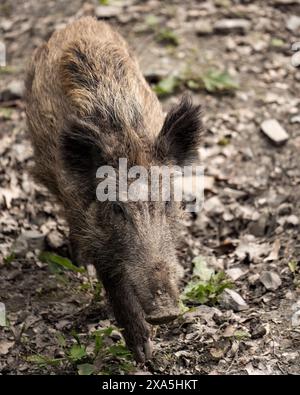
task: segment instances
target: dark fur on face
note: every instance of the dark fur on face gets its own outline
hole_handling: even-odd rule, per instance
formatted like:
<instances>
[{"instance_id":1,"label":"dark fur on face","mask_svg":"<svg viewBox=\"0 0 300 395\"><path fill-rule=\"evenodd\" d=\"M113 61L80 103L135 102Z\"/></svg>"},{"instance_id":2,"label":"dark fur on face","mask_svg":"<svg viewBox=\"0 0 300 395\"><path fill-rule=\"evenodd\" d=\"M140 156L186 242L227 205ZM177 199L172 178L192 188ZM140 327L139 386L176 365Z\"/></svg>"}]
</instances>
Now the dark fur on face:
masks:
<instances>
[{"instance_id":1,"label":"dark fur on face","mask_svg":"<svg viewBox=\"0 0 300 395\"><path fill-rule=\"evenodd\" d=\"M90 18L82 18L53 34L48 43L38 49L29 67L27 83L27 113L28 127L35 154L35 176L61 201L70 229L70 238L74 259L81 264L91 263L95 266L112 304L117 321L124 331L124 336L129 347L140 362L151 355L148 323L163 323L178 316L178 282L180 269L176 255L176 244L178 233L178 222L184 213L177 202L153 202L101 202L96 199L96 171L99 166L110 165L117 169L119 158L127 158L129 167L142 164L148 171L152 165L181 165L191 162L196 156L202 129L199 106L194 106L187 96L164 117L158 100L144 79L136 61L122 38L106 24Z\"/></svg>"}]
</instances>

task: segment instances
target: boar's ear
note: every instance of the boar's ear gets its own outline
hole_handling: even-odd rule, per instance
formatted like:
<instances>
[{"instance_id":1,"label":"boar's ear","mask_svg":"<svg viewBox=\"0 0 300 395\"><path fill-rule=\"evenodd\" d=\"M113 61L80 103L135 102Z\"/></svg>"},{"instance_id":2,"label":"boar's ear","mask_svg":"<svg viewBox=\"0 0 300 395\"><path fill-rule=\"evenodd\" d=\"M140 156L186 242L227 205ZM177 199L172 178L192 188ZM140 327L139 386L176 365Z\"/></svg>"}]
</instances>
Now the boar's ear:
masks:
<instances>
[{"instance_id":1,"label":"boar's ear","mask_svg":"<svg viewBox=\"0 0 300 395\"><path fill-rule=\"evenodd\" d=\"M99 145L99 132L96 127L89 123L79 120L76 118L69 118L62 130L60 137L59 149L63 167L70 179L71 182L74 183L83 194L88 195L93 199L95 195L96 183L96 173L97 169L103 162L103 157L104 153Z\"/></svg>"},{"instance_id":2,"label":"boar's ear","mask_svg":"<svg viewBox=\"0 0 300 395\"><path fill-rule=\"evenodd\" d=\"M158 136L155 146L158 158L163 161L171 161L178 165L188 164L197 158L198 154L198 150L200 143L200 138L203 132L203 129L201 119L201 107L193 104L190 96L184 95L180 103L172 108L167 115L160 133Z\"/></svg>"}]
</instances>

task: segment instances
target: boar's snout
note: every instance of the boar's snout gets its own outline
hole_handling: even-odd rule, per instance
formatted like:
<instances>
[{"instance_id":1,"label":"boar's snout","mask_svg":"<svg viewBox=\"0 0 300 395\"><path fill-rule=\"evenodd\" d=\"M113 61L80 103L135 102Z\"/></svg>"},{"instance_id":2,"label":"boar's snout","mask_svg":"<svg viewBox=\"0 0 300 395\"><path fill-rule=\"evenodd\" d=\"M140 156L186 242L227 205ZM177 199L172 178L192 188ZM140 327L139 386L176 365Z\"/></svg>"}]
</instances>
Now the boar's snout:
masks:
<instances>
[{"instance_id":1,"label":"boar's snout","mask_svg":"<svg viewBox=\"0 0 300 395\"><path fill-rule=\"evenodd\" d=\"M169 310L165 309L158 310L154 312L153 313L153 314L146 315L146 321L151 324L154 325L164 324L174 320L180 315L180 309L175 307Z\"/></svg>"},{"instance_id":2,"label":"boar's snout","mask_svg":"<svg viewBox=\"0 0 300 395\"><path fill-rule=\"evenodd\" d=\"M145 318L147 322L153 325L163 324L172 321L177 318L180 314L180 310L176 299L171 298L169 295L163 295L159 294L157 298L155 298L152 304L152 309L147 311Z\"/></svg>"},{"instance_id":3,"label":"boar's snout","mask_svg":"<svg viewBox=\"0 0 300 395\"><path fill-rule=\"evenodd\" d=\"M144 312L145 319L149 324L156 325L167 323L177 318L181 313L179 306L179 288L178 290L179 281L182 275L179 264L177 264L175 258L173 262L159 261L153 264L148 264L146 272L141 273L140 278L144 277L147 281L135 283L135 290Z\"/></svg>"}]
</instances>

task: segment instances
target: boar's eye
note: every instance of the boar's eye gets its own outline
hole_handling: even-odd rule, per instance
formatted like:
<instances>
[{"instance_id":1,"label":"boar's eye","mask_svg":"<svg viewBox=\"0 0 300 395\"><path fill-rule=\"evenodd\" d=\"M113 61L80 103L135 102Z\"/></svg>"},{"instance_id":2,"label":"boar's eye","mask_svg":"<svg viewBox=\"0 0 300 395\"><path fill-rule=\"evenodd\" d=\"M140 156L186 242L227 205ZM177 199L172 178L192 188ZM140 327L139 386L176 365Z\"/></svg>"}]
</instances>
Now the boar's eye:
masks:
<instances>
[{"instance_id":1,"label":"boar's eye","mask_svg":"<svg viewBox=\"0 0 300 395\"><path fill-rule=\"evenodd\" d=\"M114 214L118 215L119 216L124 216L125 219L125 213L123 208L120 204L116 203L114 203L113 206L113 210Z\"/></svg>"},{"instance_id":2,"label":"boar's eye","mask_svg":"<svg viewBox=\"0 0 300 395\"><path fill-rule=\"evenodd\" d=\"M170 201L166 201L165 204L165 208L167 213L171 210L172 204L172 202Z\"/></svg>"}]
</instances>

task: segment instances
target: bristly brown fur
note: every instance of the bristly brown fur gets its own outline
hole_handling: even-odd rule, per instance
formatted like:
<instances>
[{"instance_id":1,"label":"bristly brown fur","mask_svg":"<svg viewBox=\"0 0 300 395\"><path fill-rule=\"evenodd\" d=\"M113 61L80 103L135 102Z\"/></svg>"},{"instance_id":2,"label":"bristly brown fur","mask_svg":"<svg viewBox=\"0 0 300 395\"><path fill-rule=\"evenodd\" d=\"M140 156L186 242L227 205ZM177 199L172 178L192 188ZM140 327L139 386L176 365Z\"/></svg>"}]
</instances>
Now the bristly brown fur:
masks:
<instances>
[{"instance_id":1,"label":"bristly brown fur","mask_svg":"<svg viewBox=\"0 0 300 395\"><path fill-rule=\"evenodd\" d=\"M192 105L189 99L185 99L167 115L165 122L159 101L145 80L134 57L130 52L123 38L105 23L87 17L75 21L65 28L54 33L51 38L36 51L29 66L26 85L26 108L29 133L34 149L36 178L52 192L62 204L70 229L70 240L74 260L82 264L90 263L94 264L111 301L117 321L124 330L124 336L129 347L139 361L149 357L149 329L146 320L151 323L164 322L175 317L178 312L177 308L179 268L176 255L177 225L182 212L176 201L168 205L163 202L99 202L96 198L96 171L99 166L110 165L116 168L120 158L128 158L128 166L143 165L147 169L156 164L182 164L192 159L197 151L201 129L199 107Z\"/></svg>"}]
</instances>

